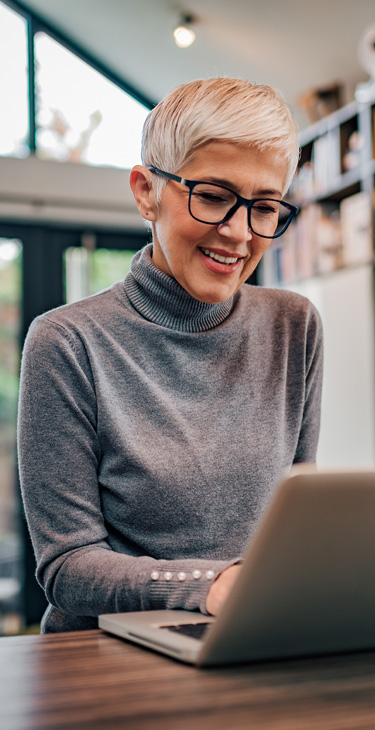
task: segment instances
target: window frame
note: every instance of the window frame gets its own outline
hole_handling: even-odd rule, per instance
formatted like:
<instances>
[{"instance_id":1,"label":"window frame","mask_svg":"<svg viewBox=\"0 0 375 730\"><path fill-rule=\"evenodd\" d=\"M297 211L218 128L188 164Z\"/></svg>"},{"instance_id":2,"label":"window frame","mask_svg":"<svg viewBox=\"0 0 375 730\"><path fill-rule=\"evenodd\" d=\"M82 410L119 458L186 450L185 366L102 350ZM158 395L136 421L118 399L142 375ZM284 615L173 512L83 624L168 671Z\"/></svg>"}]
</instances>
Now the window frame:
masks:
<instances>
[{"instance_id":1,"label":"window frame","mask_svg":"<svg viewBox=\"0 0 375 730\"><path fill-rule=\"evenodd\" d=\"M53 25L46 21L39 15L17 0L0 0L1 3L20 15L26 20L27 26L28 85L29 129L29 144L30 154L35 154L37 149L36 140L36 124L35 61L34 38L36 33L43 32L79 58L134 99L151 110L157 103L111 69L88 52Z\"/></svg>"}]
</instances>

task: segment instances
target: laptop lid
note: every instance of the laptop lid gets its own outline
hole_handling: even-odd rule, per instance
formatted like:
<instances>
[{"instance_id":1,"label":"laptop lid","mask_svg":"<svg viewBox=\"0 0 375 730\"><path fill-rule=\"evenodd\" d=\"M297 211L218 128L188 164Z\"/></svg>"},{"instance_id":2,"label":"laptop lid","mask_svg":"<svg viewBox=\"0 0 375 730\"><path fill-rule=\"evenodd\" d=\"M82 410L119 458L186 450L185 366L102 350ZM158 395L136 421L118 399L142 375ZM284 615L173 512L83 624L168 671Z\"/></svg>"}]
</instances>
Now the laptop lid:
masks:
<instances>
[{"instance_id":1,"label":"laptop lid","mask_svg":"<svg viewBox=\"0 0 375 730\"><path fill-rule=\"evenodd\" d=\"M197 613L171 611L116 614L98 617L100 627L179 658L202 666L207 665L375 648L375 588L373 578L375 566L375 470L321 472L312 467L304 466L294 470L275 492L260 521L246 552L242 569L229 597L218 617L213 619ZM213 625L202 640L180 636L165 626L179 622L209 622Z\"/></svg>"}]
</instances>

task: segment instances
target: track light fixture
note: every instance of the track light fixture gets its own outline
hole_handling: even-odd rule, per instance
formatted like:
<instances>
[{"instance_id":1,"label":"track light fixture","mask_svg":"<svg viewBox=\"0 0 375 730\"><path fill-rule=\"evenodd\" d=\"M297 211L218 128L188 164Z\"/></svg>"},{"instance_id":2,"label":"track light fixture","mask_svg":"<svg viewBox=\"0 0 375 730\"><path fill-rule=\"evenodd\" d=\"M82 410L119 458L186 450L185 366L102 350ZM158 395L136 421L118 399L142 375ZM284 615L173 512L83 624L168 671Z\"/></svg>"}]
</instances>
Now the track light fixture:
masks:
<instances>
[{"instance_id":1,"label":"track light fixture","mask_svg":"<svg viewBox=\"0 0 375 730\"><path fill-rule=\"evenodd\" d=\"M176 45L181 48L186 48L190 46L194 43L196 37L194 30L190 27L194 22L194 17L190 14L185 14L181 16L179 24L174 28L173 33Z\"/></svg>"}]
</instances>

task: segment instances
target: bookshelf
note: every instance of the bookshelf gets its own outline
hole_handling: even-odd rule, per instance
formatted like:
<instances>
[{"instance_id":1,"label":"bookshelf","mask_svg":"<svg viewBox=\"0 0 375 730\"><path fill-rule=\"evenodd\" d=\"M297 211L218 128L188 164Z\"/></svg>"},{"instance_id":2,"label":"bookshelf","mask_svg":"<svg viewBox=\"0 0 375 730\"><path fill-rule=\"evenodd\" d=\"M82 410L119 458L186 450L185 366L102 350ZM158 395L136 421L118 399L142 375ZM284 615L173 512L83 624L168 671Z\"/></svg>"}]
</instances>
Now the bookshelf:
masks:
<instances>
[{"instance_id":1,"label":"bookshelf","mask_svg":"<svg viewBox=\"0 0 375 730\"><path fill-rule=\"evenodd\" d=\"M301 155L296 175L288 195L288 200L300 207L300 213L281 239L275 239L265 254L259 267L258 282L264 286L286 286L301 282L313 277L322 276L337 270L374 261L375 239L374 231L375 189L375 98L367 103L352 102L300 132Z\"/></svg>"}]
</instances>

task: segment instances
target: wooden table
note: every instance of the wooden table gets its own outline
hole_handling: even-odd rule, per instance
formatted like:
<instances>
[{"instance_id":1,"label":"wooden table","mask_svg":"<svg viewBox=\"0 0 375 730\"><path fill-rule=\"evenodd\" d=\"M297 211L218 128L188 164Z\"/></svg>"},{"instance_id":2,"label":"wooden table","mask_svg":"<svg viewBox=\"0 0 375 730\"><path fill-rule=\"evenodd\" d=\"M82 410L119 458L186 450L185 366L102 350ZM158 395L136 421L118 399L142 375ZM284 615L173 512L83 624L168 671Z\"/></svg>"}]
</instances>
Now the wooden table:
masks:
<instances>
[{"instance_id":1,"label":"wooden table","mask_svg":"<svg viewBox=\"0 0 375 730\"><path fill-rule=\"evenodd\" d=\"M135 646L99 631L44 635L0 638L0 730L51 730L71 728L94 730L188 730L260 730L264 728L278 730L375 730L375 652L342 656L199 670Z\"/></svg>"}]
</instances>

